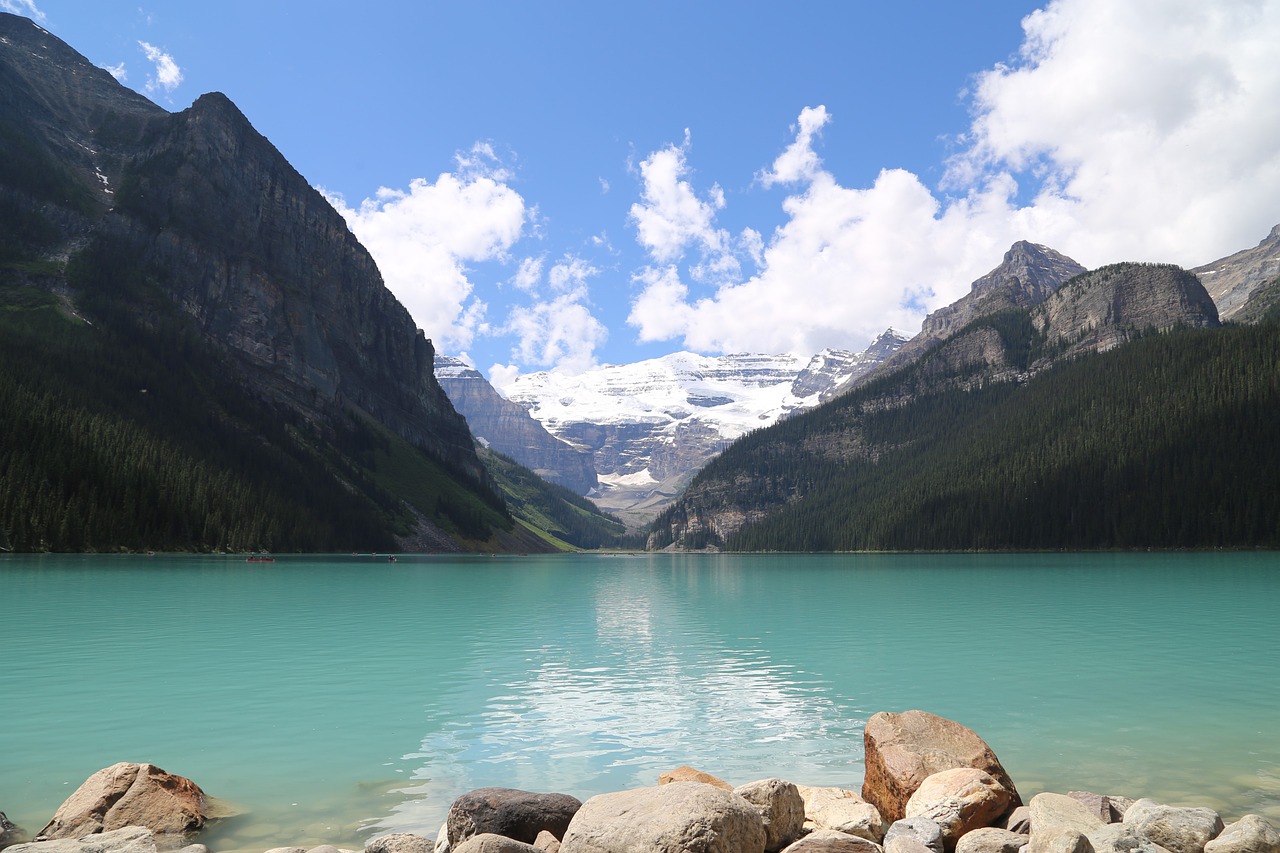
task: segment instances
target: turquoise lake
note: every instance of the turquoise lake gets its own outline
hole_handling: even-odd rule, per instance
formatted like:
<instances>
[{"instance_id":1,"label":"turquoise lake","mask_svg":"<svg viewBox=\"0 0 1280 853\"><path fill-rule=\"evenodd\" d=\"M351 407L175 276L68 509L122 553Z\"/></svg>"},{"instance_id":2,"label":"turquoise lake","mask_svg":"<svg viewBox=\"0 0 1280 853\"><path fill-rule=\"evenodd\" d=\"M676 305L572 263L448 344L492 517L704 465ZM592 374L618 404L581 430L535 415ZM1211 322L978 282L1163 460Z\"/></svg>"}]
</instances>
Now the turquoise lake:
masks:
<instances>
[{"instance_id":1,"label":"turquoise lake","mask_svg":"<svg viewBox=\"0 0 1280 853\"><path fill-rule=\"evenodd\" d=\"M36 831L85 777L117 761L145 761L183 775L247 812L218 824L199 839L218 852L325 843L355 847L388 830L435 834L453 797L473 788L494 785L587 795L655 783L661 771L687 763L738 784L774 775L809 785L861 786L863 723L874 712L922 708L966 724L991 744L1026 799L1042 790L1088 790L1215 807L1229 819L1252 811L1280 823L1280 554L851 555L448 557L286 557L265 565L230 557L6 556L0 564L0 809L28 832Z\"/></svg>"}]
</instances>

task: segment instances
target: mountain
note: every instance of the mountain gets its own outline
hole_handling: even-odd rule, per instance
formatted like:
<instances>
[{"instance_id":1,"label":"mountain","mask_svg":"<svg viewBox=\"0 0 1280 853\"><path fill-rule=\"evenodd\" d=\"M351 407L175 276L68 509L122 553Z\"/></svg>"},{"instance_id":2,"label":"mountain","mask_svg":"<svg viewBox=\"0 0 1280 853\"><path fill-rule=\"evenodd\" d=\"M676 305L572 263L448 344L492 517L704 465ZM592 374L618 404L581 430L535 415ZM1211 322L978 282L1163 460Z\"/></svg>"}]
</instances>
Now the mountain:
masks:
<instances>
[{"instance_id":1,"label":"mountain","mask_svg":"<svg viewBox=\"0 0 1280 853\"><path fill-rule=\"evenodd\" d=\"M459 413L464 416L473 434L483 443L531 470L549 482L566 487L579 496L588 494L599 486L591 455L552 436L524 407L501 396L480 372L458 358L437 354L434 361L436 378Z\"/></svg>"},{"instance_id":2,"label":"mountain","mask_svg":"<svg viewBox=\"0 0 1280 853\"><path fill-rule=\"evenodd\" d=\"M1192 270L1217 304L1222 320L1252 322L1275 301L1274 290L1268 296L1267 289L1275 287L1280 275L1280 225L1276 225L1256 247L1244 250Z\"/></svg>"},{"instance_id":3,"label":"mountain","mask_svg":"<svg viewBox=\"0 0 1280 853\"><path fill-rule=\"evenodd\" d=\"M469 431L433 376L434 349L382 282L375 263L334 210L222 94L203 95L187 110L171 114L123 86L49 33L19 15L0 14L0 295L5 307L3 449L8 470L24 472L0 495L0 535L19 548L267 548L290 551L329 548L529 548L514 526L473 445ZM82 466L69 470L50 441L18 440L57 429Z\"/></svg>"},{"instance_id":4,"label":"mountain","mask_svg":"<svg viewBox=\"0 0 1280 853\"><path fill-rule=\"evenodd\" d=\"M522 375L502 390L509 400L525 408L549 433L592 456L601 488L591 497L602 507L634 523L644 523L671 501L697 470L735 438L817 403L836 385L871 368L900 345L903 338L890 329L863 353L828 350L808 359L792 355L739 354L712 356L678 353L632 364L603 366L572 376L554 371Z\"/></svg>"},{"instance_id":5,"label":"mountain","mask_svg":"<svg viewBox=\"0 0 1280 853\"><path fill-rule=\"evenodd\" d=\"M744 437L707 465L651 527L649 547L798 550L1197 547L1274 547L1280 543L1280 498L1271 475L1280 465L1280 446L1273 425L1280 412L1280 322L1220 328L1215 305L1194 275L1168 265L1118 264L1073 277L1031 307L1011 307L976 317L905 365L882 373L829 403Z\"/></svg>"}]
</instances>

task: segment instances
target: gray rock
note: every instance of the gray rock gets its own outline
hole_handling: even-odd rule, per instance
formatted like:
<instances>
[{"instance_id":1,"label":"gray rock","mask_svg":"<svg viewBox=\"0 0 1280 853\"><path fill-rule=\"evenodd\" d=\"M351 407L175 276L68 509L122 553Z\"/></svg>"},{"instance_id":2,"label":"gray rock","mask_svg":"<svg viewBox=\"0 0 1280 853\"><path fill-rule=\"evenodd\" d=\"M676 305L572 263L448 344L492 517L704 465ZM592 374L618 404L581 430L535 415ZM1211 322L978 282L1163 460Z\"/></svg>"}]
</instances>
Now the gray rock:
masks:
<instances>
[{"instance_id":1,"label":"gray rock","mask_svg":"<svg viewBox=\"0 0 1280 853\"><path fill-rule=\"evenodd\" d=\"M1186 808L1164 805L1145 798L1137 801L1125 812L1124 825L1131 826L1139 833L1172 853L1203 853L1205 844L1221 833L1225 826L1219 815L1209 808Z\"/></svg>"},{"instance_id":2,"label":"gray rock","mask_svg":"<svg viewBox=\"0 0 1280 853\"><path fill-rule=\"evenodd\" d=\"M458 853L540 853L539 849L531 844L518 841L508 837L492 833L480 833L465 840L453 849Z\"/></svg>"},{"instance_id":3,"label":"gray rock","mask_svg":"<svg viewBox=\"0 0 1280 853\"><path fill-rule=\"evenodd\" d=\"M926 778L908 800L905 809L906 818L923 817L931 819L941 827L944 845L948 849L954 849L958 838L975 829L991 826L1010 807L1011 795L994 777L982 770L970 767L961 767L939 772Z\"/></svg>"},{"instance_id":4,"label":"gray rock","mask_svg":"<svg viewBox=\"0 0 1280 853\"><path fill-rule=\"evenodd\" d=\"M916 836L907 834L900 834L892 837L886 836L883 850L887 853L937 853L933 849L922 843Z\"/></svg>"},{"instance_id":5,"label":"gray rock","mask_svg":"<svg viewBox=\"0 0 1280 853\"><path fill-rule=\"evenodd\" d=\"M268 849L265 853L307 853L307 848L299 846L286 846Z\"/></svg>"},{"instance_id":6,"label":"gray rock","mask_svg":"<svg viewBox=\"0 0 1280 853\"><path fill-rule=\"evenodd\" d=\"M766 831L765 851L778 851L797 840L802 835L805 818L805 803L794 783L776 778L771 778L750 783L736 788L734 792L752 804L760 814Z\"/></svg>"},{"instance_id":7,"label":"gray rock","mask_svg":"<svg viewBox=\"0 0 1280 853\"><path fill-rule=\"evenodd\" d=\"M177 853L211 853L207 845L196 843L182 847Z\"/></svg>"},{"instance_id":8,"label":"gray rock","mask_svg":"<svg viewBox=\"0 0 1280 853\"><path fill-rule=\"evenodd\" d=\"M781 853L882 853L883 849L877 844L859 836L828 829L818 829L786 847Z\"/></svg>"},{"instance_id":9,"label":"gray rock","mask_svg":"<svg viewBox=\"0 0 1280 853\"><path fill-rule=\"evenodd\" d=\"M1082 843L1088 845L1088 839L1076 840L1075 836L1083 836L1106 825L1088 806L1076 799L1058 793L1041 793L1032 798L1029 806L1030 814L1030 830L1027 853L1063 853L1074 849Z\"/></svg>"},{"instance_id":10,"label":"gray rock","mask_svg":"<svg viewBox=\"0 0 1280 853\"><path fill-rule=\"evenodd\" d=\"M434 853L451 853L448 837L447 822L441 826L436 838Z\"/></svg>"},{"instance_id":11,"label":"gray rock","mask_svg":"<svg viewBox=\"0 0 1280 853\"><path fill-rule=\"evenodd\" d=\"M912 839L934 853L943 853L945 844L941 826L934 820L921 816L917 816L896 821L890 825L884 836L884 844L886 851L897 846L894 842L903 837Z\"/></svg>"},{"instance_id":12,"label":"gray rock","mask_svg":"<svg viewBox=\"0 0 1280 853\"><path fill-rule=\"evenodd\" d=\"M2 811L0 811L0 848L15 843L19 838L21 833L18 827L12 823Z\"/></svg>"},{"instance_id":13,"label":"gray rock","mask_svg":"<svg viewBox=\"0 0 1280 853\"><path fill-rule=\"evenodd\" d=\"M1169 853L1165 849L1137 831L1133 827L1118 823L1111 823L1091 832L1088 837L1096 853Z\"/></svg>"},{"instance_id":14,"label":"gray rock","mask_svg":"<svg viewBox=\"0 0 1280 853\"><path fill-rule=\"evenodd\" d=\"M1016 853L1029 842L1027 835L996 827L984 827L967 832L959 838L955 848L955 853Z\"/></svg>"},{"instance_id":15,"label":"gray rock","mask_svg":"<svg viewBox=\"0 0 1280 853\"><path fill-rule=\"evenodd\" d=\"M1280 853L1280 833L1264 818L1255 814L1249 814L1228 825L1212 840L1206 843L1204 849L1205 853Z\"/></svg>"},{"instance_id":16,"label":"gray rock","mask_svg":"<svg viewBox=\"0 0 1280 853\"><path fill-rule=\"evenodd\" d=\"M1025 850L1029 853L1094 853L1093 846L1086 835L1071 829L1063 829L1048 831L1037 834L1033 826L1033 830Z\"/></svg>"},{"instance_id":17,"label":"gray rock","mask_svg":"<svg viewBox=\"0 0 1280 853\"><path fill-rule=\"evenodd\" d=\"M410 833L392 833L372 839L364 848L365 853L434 853L434 843L426 837Z\"/></svg>"},{"instance_id":18,"label":"gray rock","mask_svg":"<svg viewBox=\"0 0 1280 853\"><path fill-rule=\"evenodd\" d=\"M764 853L765 831L762 819L754 807L740 796L710 785L692 782L675 782L665 785L599 795L588 800L574 817L563 839L561 853L738 853Z\"/></svg>"},{"instance_id":19,"label":"gray rock","mask_svg":"<svg viewBox=\"0 0 1280 853\"><path fill-rule=\"evenodd\" d=\"M62 838L16 845L6 848L6 853L156 853L157 849L155 835L149 828L137 826L129 826L103 832L90 832L79 838Z\"/></svg>"},{"instance_id":20,"label":"gray rock","mask_svg":"<svg viewBox=\"0 0 1280 853\"><path fill-rule=\"evenodd\" d=\"M837 787L814 787L801 785L796 787L804 802L805 818L804 828L812 832L821 829L828 829L858 836L878 844L884 839L885 829L882 816L876 807L864 801L857 792Z\"/></svg>"},{"instance_id":21,"label":"gray rock","mask_svg":"<svg viewBox=\"0 0 1280 853\"><path fill-rule=\"evenodd\" d=\"M50 822L37 834L36 841L63 838L79 838L89 833L110 831L128 826L145 827L157 833L181 834L202 829L206 821L204 792L193 782L149 764L121 762L93 774L61 805Z\"/></svg>"},{"instance_id":22,"label":"gray rock","mask_svg":"<svg viewBox=\"0 0 1280 853\"><path fill-rule=\"evenodd\" d=\"M1004 823L1004 829L1024 835L1029 835L1031 823L1030 818L1030 808L1027 806L1020 806L1009 813Z\"/></svg>"},{"instance_id":23,"label":"gray rock","mask_svg":"<svg viewBox=\"0 0 1280 853\"><path fill-rule=\"evenodd\" d=\"M449 810L446 823L449 844L456 850L460 842L478 834L489 833L500 835L531 845L541 831L546 830L561 839L571 820L582 804L577 798L560 793L542 794L506 788L481 788L463 795L455 800Z\"/></svg>"},{"instance_id":24,"label":"gray rock","mask_svg":"<svg viewBox=\"0 0 1280 853\"><path fill-rule=\"evenodd\" d=\"M345 853L341 850L334 845L326 844L322 844L307 850L307 853Z\"/></svg>"},{"instance_id":25,"label":"gray rock","mask_svg":"<svg viewBox=\"0 0 1280 853\"><path fill-rule=\"evenodd\" d=\"M1113 808L1110 797L1090 792L1071 791L1067 793L1067 796L1082 803L1094 814L1105 823L1115 823L1122 819L1123 811L1118 811Z\"/></svg>"}]
</instances>

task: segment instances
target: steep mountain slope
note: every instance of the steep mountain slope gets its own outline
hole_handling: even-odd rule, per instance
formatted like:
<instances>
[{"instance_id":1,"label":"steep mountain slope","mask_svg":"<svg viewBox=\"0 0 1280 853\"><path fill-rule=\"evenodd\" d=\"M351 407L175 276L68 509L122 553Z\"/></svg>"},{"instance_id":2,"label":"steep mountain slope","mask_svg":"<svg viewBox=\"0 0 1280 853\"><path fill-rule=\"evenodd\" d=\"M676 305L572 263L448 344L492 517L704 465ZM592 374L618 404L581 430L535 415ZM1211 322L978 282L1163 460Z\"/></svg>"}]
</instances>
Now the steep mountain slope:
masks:
<instances>
[{"instance_id":1,"label":"steep mountain slope","mask_svg":"<svg viewBox=\"0 0 1280 853\"><path fill-rule=\"evenodd\" d=\"M885 374L828 404L743 438L707 466L653 528L649 546L785 549L1256 546L1280 542L1279 503L1268 473L1280 462L1280 444L1269 424L1280 412L1280 326L1219 330L1214 304L1193 276L1175 267L1124 263L1078 276L1033 308L1009 309L975 320L907 366Z\"/></svg>"},{"instance_id":2,"label":"steep mountain slope","mask_svg":"<svg viewBox=\"0 0 1280 853\"><path fill-rule=\"evenodd\" d=\"M605 366L574 376L557 373L527 373L502 390L510 400L526 408L551 434L592 455L602 488L592 496L599 505L633 522L645 522L674 498L690 476L733 439L817 403L839 382L871 368L901 344L902 338L890 330L863 353L827 350L807 360L793 355L736 354L716 357L679 353L633 364Z\"/></svg>"},{"instance_id":3,"label":"steep mountain slope","mask_svg":"<svg viewBox=\"0 0 1280 853\"><path fill-rule=\"evenodd\" d=\"M1222 319L1248 322L1250 314L1240 316L1255 294L1280 276L1280 225L1276 225L1267 237L1256 246L1191 270L1201 281L1217 305Z\"/></svg>"},{"instance_id":4,"label":"steep mountain slope","mask_svg":"<svg viewBox=\"0 0 1280 853\"><path fill-rule=\"evenodd\" d=\"M510 457L548 481L566 487L581 497L597 488L598 482L591 455L554 437L520 405L502 397L480 373L460 359L437 354L434 361L436 378L459 413L463 415L475 436L498 453Z\"/></svg>"},{"instance_id":5,"label":"steep mountain slope","mask_svg":"<svg viewBox=\"0 0 1280 853\"><path fill-rule=\"evenodd\" d=\"M236 434L254 434L302 467L328 471L312 488L356 497L379 521L381 533L344 537L339 518L332 545L403 544L455 549L461 540L496 548L512 523L474 450L469 432L432 375L433 348L383 284L374 262L331 207L222 94L205 95L181 113L171 114L125 88L49 33L17 15L0 14L0 275L9 303L36 305L48 334L28 337L29 347L66 347L66 357L43 359L41 382L82 389L80 408L141 429L138 440L193 444L170 430L191 430L217 444ZM137 412L115 400L95 398L71 352L114 362L111 387L147 388L142 362L135 377L112 353L127 345L147 351L150 365L171 365L194 395L184 418L140 421ZM202 535L203 520L192 517L163 542L143 542L126 529L83 547L222 547L227 542ZM96 487L49 468L48 459L31 457L33 488L96 508ZM207 459L209 442L194 441L189 463L207 462L252 486L263 471L245 458ZM405 491L387 487L399 477L378 467L405 452L423 456L409 466L425 478ZM313 544L300 537L243 536L239 546L305 549ZM13 515L0 520L11 539L57 546ZM26 289L52 294L62 313L52 320L40 300L28 300ZM20 376L12 394L40 393L34 376ZM91 441L86 450L110 468L108 449ZM10 456L30 450L5 443Z\"/></svg>"}]
</instances>

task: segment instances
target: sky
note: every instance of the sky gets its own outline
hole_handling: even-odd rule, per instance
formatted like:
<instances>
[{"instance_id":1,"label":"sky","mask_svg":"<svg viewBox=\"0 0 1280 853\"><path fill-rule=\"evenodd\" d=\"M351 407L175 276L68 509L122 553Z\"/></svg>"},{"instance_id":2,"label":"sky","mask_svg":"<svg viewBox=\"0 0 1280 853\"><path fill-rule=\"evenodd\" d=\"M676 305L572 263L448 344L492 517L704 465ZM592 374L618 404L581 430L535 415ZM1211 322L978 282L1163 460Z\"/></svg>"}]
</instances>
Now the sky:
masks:
<instances>
[{"instance_id":1,"label":"sky","mask_svg":"<svg viewBox=\"0 0 1280 853\"><path fill-rule=\"evenodd\" d=\"M812 354L826 347L861 350L888 327L914 335L926 313L955 301L1021 238L1048 245L1091 268L1127 259L1197 266L1260 242L1280 217L1280 0L1002 0L603 2L596 0L368 0L359 4L314 0L0 0L0 10L26 15L165 109L182 111L202 93L221 90L345 218L437 351L466 358L501 387L522 373L630 362L678 351Z\"/></svg>"}]
</instances>

